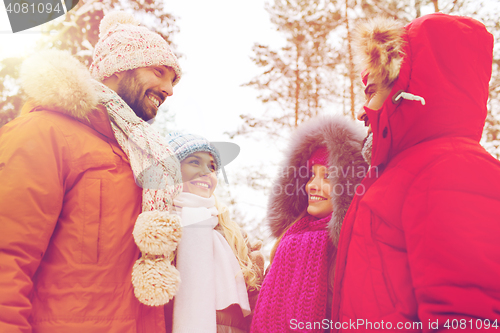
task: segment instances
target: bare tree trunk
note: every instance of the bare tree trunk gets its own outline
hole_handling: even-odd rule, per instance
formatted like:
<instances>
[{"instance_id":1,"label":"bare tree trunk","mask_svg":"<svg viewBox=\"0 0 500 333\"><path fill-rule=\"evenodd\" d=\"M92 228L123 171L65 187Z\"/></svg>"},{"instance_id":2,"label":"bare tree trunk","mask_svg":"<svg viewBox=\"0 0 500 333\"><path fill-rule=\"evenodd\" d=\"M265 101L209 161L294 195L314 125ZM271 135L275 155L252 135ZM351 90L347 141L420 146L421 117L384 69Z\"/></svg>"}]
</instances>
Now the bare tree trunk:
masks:
<instances>
[{"instance_id":1,"label":"bare tree trunk","mask_svg":"<svg viewBox=\"0 0 500 333\"><path fill-rule=\"evenodd\" d=\"M317 70L316 69L315 76L314 99L314 111L313 115L316 116L318 115L320 107L320 97L319 88L321 84ZM313 68L317 69L319 66L319 62L316 58L312 58L314 59L313 65L314 63ZM315 54L318 55L320 51L319 50L319 44L315 42Z\"/></svg>"},{"instance_id":2,"label":"bare tree trunk","mask_svg":"<svg viewBox=\"0 0 500 333\"><path fill-rule=\"evenodd\" d=\"M438 1L439 0L432 0L432 1L434 5L435 12L439 12Z\"/></svg>"},{"instance_id":3,"label":"bare tree trunk","mask_svg":"<svg viewBox=\"0 0 500 333\"><path fill-rule=\"evenodd\" d=\"M352 49L351 45L352 41L349 25L348 10L348 0L345 1L346 9L345 7L346 23L347 34L348 52L348 70L350 86L350 102L351 106L350 108L352 118L355 119L355 105L354 86L354 82L355 78L354 73L354 69Z\"/></svg>"},{"instance_id":4,"label":"bare tree trunk","mask_svg":"<svg viewBox=\"0 0 500 333\"><path fill-rule=\"evenodd\" d=\"M318 112L320 108L319 99L319 88L320 84L319 81L318 76L316 76L315 81L316 81L315 94L314 100L315 104L315 111L314 115L318 115Z\"/></svg>"},{"instance_id":5,"label":"bare tree trunk","mask_svg":"<svg viewBox=\"0 0 500 333\"><path fill-rule=\"evenodd\" d=\"M415 0L416 15L416 19L417 18L421 16L421 0Z\"/></svg>"},{"instance_id":6,"label":"bare tree trunk","mask_svg":"<svg viewBox=\"0 0 500 333\"><path fill-rule=\"evenodd\" d=\"M295 72L296 76L296 80L295 101L295 127L299 126L298 125L299 102L300 83L299 66L300 51L299 42L296 42L296 68Z\"/></svg>"}]
</instances>

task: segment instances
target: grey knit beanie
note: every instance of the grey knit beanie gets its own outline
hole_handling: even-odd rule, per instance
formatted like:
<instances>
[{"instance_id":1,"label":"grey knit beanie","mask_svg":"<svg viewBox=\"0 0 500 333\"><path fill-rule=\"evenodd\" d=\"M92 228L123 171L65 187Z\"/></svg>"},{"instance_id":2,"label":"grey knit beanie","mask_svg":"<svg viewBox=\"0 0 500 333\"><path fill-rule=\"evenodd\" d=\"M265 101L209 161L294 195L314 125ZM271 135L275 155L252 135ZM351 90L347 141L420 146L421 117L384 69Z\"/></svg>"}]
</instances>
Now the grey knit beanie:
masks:
<instances>
[{"instance_id":1,"label":"grey knit beanie","mask_svg":"<svg viewBox=\"0 0 500 333\"><path fill-rule=\"evenodd\" d=\"M192 134L182 134L178 132L173 132L166 137L167 141L173 149L176 155L180 162L181 162L190 155L196 152L205 152L210 153L213 157L216 163L216 169L219 170L222 166L220 155L218 151L213 144L206 139L198 135Z\"/></svg>"}]
</instances>

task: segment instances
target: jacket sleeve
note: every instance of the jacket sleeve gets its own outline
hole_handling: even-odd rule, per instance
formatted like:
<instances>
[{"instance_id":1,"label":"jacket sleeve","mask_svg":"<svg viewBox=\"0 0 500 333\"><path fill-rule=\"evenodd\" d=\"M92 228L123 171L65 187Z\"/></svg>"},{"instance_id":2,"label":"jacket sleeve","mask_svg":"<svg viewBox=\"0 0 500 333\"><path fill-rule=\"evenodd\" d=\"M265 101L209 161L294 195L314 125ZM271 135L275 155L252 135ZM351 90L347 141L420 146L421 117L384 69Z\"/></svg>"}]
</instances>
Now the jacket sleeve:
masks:
<instances>
[{"instance_id":1,"label":"jacket sleeve","mask_svg":"<svg viewBox=\"0 0 500 333\"><path fill-rule=\"evenodd\" d=\"M57 222L62 205L64 192L63 188L62 149L56 147L63 146L65 139L49 121L42 118L26 116L0 128L0 229L0 332L32 332L28 319L32 311L30 297L33 287L32 279L44 255Z\"/></svg>"},{"instance_id":2,"label":"jacket sleeve","mask_svg":"<svg viewBox=\"0 0 500 333\"><path fill-rule=\"evenodd\" d=\"M465 154L451 158L444 158L430 166L419 175L411 186L402 213L402 218L407 247L409 263L417 301L419 317L423 325L423 332L430 331L438 325L440 330L447 331L453 327L469 332L485 326L487 318L492 325L495 319L499 319L500 307L500 285L497 280L500 275L500 243L498 239L500 232L500 163L485 154Z\"/></svg>"}]
</instances>

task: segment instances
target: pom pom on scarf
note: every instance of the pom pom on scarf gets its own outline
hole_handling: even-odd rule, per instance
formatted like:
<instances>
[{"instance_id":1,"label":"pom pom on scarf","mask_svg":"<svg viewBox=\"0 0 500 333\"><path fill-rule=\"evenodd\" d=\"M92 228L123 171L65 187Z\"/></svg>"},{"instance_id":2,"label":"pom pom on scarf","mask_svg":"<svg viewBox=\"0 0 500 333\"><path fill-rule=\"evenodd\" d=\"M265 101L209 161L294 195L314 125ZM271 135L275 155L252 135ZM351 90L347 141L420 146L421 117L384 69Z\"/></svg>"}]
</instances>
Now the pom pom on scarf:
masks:
<instances>
[{"instance_id":1,"label":"pom pom on scarf","mask_svg":"<svg viewBox=\"0 0 500 333\"><path fill-rule=\"evenodd\" d=\"M175 295L179 287L180 279L178 270L170 264L170 259L163 256L142 256L134 265L132 275L132 283L134 287L134 293L138 300L142 303L149 306L160 306L169 302Z\"/></svg>"},{"instance_id":2,"label":"pom pom on scarf","mask_svg":"<svg viewBox=\"0 0 500 333\"><path fill-rule=\"evenodd\" d=\"M133 232L134 239L141 252L153 255L160 255L169 253L175 250L180 240L182 233L181 228L180 219L177 215L169 214L168 212L156 211L146 211L141 213L137 219Z\"/></svg>"}]
</instances>

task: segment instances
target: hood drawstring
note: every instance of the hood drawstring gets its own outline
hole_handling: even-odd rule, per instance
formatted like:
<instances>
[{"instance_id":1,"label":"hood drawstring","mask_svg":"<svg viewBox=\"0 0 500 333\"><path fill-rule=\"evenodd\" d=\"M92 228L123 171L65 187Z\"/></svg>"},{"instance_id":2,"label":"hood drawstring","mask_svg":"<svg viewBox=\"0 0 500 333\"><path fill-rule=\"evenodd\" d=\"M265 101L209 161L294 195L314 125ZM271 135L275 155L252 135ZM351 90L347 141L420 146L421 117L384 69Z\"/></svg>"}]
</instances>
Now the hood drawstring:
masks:
<instances>
[{"instance_id":1,"label":"hood drawstring","mask_svg":"<svg viewBox=\"0 0 500 333\"><path fill-rule=\"evenodd\" d=\"M420 101L422 105L425 105L425 99L422 97L409 93L402 91L400 91L394 95L393 100L394 103L398 102L401 98L408 100L411 100Z\"/></svg>"}]
</instances>

